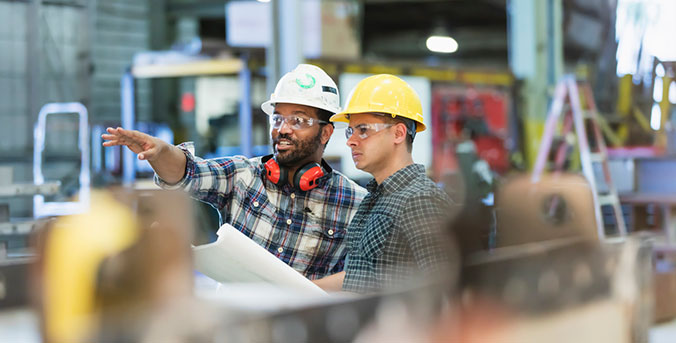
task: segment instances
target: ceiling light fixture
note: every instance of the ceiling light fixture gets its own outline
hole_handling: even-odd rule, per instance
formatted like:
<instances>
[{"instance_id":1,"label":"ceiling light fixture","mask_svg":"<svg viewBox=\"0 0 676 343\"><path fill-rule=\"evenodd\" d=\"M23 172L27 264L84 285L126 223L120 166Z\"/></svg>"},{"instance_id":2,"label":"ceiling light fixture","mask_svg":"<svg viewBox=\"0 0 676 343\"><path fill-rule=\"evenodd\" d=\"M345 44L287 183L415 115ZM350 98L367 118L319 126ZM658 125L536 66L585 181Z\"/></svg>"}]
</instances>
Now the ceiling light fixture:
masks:
<instances>
[{"instance_id":1,"label":"ceiling light fixture","mask_svg":"<svg viewBox=\"0 0 676 343\"><path fill-rule=\"evenodd\" d=\"M430 51L440 53L455 53L458 49L458 44L456 40L449 36L433 35L427 39L426 44L427 47Z\"/></svg>"}]
</instances>

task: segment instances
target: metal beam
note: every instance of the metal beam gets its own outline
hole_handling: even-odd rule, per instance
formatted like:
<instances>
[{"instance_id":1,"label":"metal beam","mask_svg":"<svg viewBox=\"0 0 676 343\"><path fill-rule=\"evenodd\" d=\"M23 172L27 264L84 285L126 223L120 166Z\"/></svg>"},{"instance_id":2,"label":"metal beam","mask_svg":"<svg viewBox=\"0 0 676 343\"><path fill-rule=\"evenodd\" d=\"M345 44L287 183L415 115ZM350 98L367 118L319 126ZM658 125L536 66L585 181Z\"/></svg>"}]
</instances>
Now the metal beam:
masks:
<instances>
[{"instance_id":1,"label":"metal beam","mask_svg":"<svg viewBox=\"0 0 676 343\"><path fill-rule=\"evenodd\" d=\"M135 81L131 71L127 70L121 77L121 124L124 129L129 130L135 130ZM125 186L132 186L136 175L135 169L136 165L135 154L129 149L123 149L123 174L122 179Z\"/></svg>"},{"instance_id":2,"label":"metal beam","mask_svg":"<svg viewBox=\"0 0 676 343\"><path fill-rule=\"evenodd\" d=\"M153 0L148 3L149 7L150 35L150 44L149 48L156 51L166 49L168 42L168 29L166 7L167 9L167 0ZM167 80L161 80L157 79L150 81L151 101L151 120L158 122L162 120L166 113L170 112L168 107L171 82Z\"/></svg>"},{"instance_id":3,"label":"metal beam","mask_svg":"<svg viewBox=\"0 0 676 343\"><path fill-rule=\"evenodd\" d=\"M561 16L562 10L562 0L510 0L508 6L508 21L509 63L512 71L516 78L524 81L520 91L520 101L523 105L520 116L523 120L524 126L524 140L526 155L526 160L531 167L535 160L544 128L551 89L560 77L563 69L563 46Z\"/></svg>"},{"instance_id":4,"label":"metal beam","mask_svg":"<svg viewBox=\"0 0 676 343\"><path fill-rule=\"evenodd\" d=\"M248 57L245 53L240 60L242 65L239 74L239 78L241 94L239 113L240 139L241 154L247 157L252 157L252 118L251 95L251 73L248 67Z\"/></svg>"},{"instance_id":5,"label":"metal beam","mask_svg":"<svg viewBox=\"0 0 676 343\"><path fill-rule=\"evenodd\" d=\"M277 46L279 53L279 71L281 75L294 69L297 65L303 61L302 28L301 0L278 0L280 5L276 14L279 16L278 21L279 26L275 28L279 33L279 45Z\"/></svg>"},{"instance_id":6,"label":"metal beam","mask_svg":"<svg viewBox=\"0 0 676 343\"><path fill-rule=\"evenodd\" d=\"M41 94L41 71L40 67L43 56L42 46L40 40L40 26L42 15L42 4L41 0L30 0L26 13L26 23L28 23L26 33L26 43L27 69L26 81L27 95L27 107L28 115L24 117L28 121L26 137L33 137L33 127L37 121L42 99ZM33 147L28 145L27 150Z\"/></svg>"},{"instance_id":7,"label":"metal beam","mask_svg":"<svg viewBox=\"0 0 676 343\"><path fill-rule=\"evenodd\" d=\"M280 32L277 28L279 27L279 3L276 1L272 1L270 6L269 6L271 13L270 17L272 22L270 26L271 33L270 35L271 39L270 44L266 49L266 84L267 94L272 94L276 85L277 80L281 77L280 70L280 59L279 54L280 36Z\"/></svg>"},{"instance_id":8,"label":"metal beam","mask_svg":"<svg viewBox=\"0 0 676 343\"><path fill-rule=\"evenodd\" d=\"M271 41L266 51L267 77L267 86L268 94L272 93L277 82L283 74L292 70L295 66L303 61L302 42L300 37L302 37L300 0L279 0L277 1L272 1L270 6L272 22L271 29Z\"/></svg>"}]
</instances>

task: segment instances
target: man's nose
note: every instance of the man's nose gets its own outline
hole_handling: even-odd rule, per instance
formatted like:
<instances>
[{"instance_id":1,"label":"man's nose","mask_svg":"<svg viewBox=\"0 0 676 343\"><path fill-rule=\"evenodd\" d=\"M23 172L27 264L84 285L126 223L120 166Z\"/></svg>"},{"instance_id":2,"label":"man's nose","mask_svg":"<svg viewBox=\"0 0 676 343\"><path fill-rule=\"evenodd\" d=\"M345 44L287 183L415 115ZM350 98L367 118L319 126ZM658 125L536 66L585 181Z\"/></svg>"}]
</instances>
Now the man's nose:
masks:
<instances>
[{"instance_id":1,"label":"man's nose","mask_svg":"<svg viewBox=\"0 0 676 343\"><path fill-rule=\"evenodd\" d=\"M348 147L352 147L357 146L357 142L358 140L356 139L354 134L348 138L346 143Z\"/></svg>"},{"instance_id":2,"label":"man's nose","mask_svg":"<svg viewBox=\"0 0 676 343\"><path fill-rule=\"evenodd\" d=\"M281 133L289 133L293 132L293 130L286 120L283 120L278 130Z\"/></svg>"}]
</instances>

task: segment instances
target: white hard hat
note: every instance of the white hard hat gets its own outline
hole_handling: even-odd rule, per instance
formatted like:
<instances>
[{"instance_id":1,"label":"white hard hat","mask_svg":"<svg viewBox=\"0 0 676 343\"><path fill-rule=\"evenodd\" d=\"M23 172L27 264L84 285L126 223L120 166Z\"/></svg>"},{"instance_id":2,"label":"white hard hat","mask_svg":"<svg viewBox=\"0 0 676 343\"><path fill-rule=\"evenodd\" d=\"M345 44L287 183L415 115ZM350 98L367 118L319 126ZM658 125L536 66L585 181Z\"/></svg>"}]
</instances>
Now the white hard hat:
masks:
<instances>
[{"instance_id":1,"label":"white hard hat","mask_svg":"<svg viewBox=\"0 0 676 343\"><path fill-rule=\"evenodd\" d=\"M325 110L334 114L340 112L339 97L338 89L334 81L320 68L316 66L307 64L299 64L294 70L284 75L278 82L274 91L271 95L269 100L265 102L261 105L261 109L268 115L274 114L274 106L278 103L288 103L309 106Z\"/></svg>"}]
</instances>

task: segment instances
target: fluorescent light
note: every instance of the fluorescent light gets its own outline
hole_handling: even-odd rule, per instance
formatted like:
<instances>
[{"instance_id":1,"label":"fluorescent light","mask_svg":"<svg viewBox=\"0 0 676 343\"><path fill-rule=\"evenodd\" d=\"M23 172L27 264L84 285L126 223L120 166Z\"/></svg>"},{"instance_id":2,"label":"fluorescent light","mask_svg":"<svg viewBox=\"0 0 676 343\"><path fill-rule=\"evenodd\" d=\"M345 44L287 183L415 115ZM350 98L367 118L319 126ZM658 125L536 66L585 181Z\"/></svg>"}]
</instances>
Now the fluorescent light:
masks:
<instances>
[{"instance_id":1,"label":"fluorescent light","mask_svg":"<svg viewBox=\"0 0 676 343\"><path fill-rule=\"evenodd\" d=\"M669 88L668 97L669 100L672 104L676 104L676 81L672 81Z\"/></svg>"},{"instance_id":2,"label":"fluorescent light","mask_svg":"<svg viewBox=\"0 0 676 343\"><path fill-rule=\"evenodd\" d=\"M427 48L432 52L445 53L452 53L458 50L458 43L452 38L448 36L438 36L434 35L436 36L431 36L427 39L426 44Z\"/></svg>"},{"instance_id":3,"label":"fluorescent light","mask_svg":"<svg viewBox=\"0 0 676 343\"><path fill-rule=\"evenodd\" d=\"M270 2L270 0L256 0L259 2L266 3Z\"/></svg>"},{"instance_id":4,"label":"fluorescent light","mask_svg":"<svg viewBox=\"0 0 676 343\"><path fill-rule=\"evenodd\" d=\"M656 77L654 81L653 98L655 102L660 102L662 101L663 89L663 82L662 78L658 77Z\"/></svg>"},{"instance_id":5,"label":"fluorescent light","mask_svg":"<svg viewBox=\"0 0 676 343\"><path fill-rule=\"evenodd\" d=\"M655 103L652 108L651 114L650 125L652 129L656 131L660 129L661 119L661 110L659 106L659 104Z\"/></svg>"}]
</instances>

